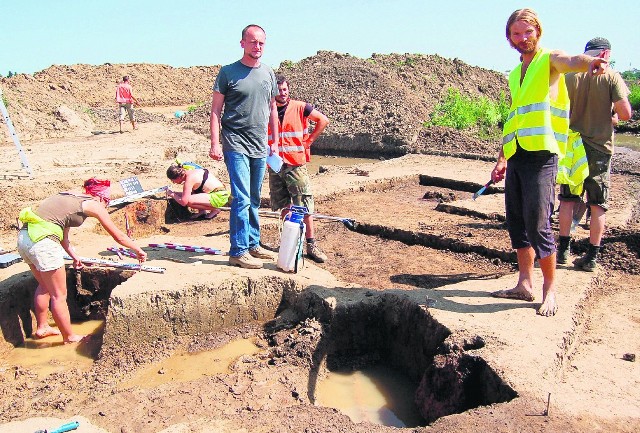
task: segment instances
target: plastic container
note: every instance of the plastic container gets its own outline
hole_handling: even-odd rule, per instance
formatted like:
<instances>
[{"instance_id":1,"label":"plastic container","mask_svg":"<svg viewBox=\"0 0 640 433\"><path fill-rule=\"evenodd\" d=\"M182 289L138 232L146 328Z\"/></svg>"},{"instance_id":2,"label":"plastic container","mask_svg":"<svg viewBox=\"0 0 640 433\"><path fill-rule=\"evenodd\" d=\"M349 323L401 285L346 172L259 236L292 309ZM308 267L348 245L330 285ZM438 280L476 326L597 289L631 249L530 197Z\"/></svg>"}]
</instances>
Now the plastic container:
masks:
<instances>
[{"instance_id":1,"label":"plastic container","mask_svg":"<svg viewBox=\"0 0 640 433\"><path fill-rule=\"evenodd\" d=\"M293 212L288 215L283 224L277 263L278 268L286 272L297 272L297 265L302 255L302 244L306 228L305 224L303 223L304 213Z\"/></svg>"},{"instance_id":2,"label":"plastic container","mask_svg":"<svg viewBox=\"0 0 640 433\"><path fill-rule=\"evenodd\" d=\"M5 268L21 261L22 259L20 255L16 254L4 254L0 255L0 268Z\"/></svg>"},{"instance_id":3,"label":"plastic container","mask_svg":"<svg viewBox=\"0 0 640 433\"><path fill-rule=\"evenodd\" d=\"M282 159L278 154L272 153L266 159L267 163L272 170L277 173L281 170L283 164L283 160Z\"/></svg>"}]
</instances>

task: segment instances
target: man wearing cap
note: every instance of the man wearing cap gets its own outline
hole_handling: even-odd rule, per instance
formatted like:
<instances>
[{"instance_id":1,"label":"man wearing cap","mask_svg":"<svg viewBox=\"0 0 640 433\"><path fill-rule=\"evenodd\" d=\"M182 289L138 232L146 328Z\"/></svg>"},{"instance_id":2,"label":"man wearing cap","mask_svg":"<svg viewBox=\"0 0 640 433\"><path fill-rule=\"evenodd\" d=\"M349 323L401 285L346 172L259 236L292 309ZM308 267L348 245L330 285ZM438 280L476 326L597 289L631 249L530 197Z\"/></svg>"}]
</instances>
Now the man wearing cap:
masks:
<instances>
[{"instance_id":1,"label":"man wearing cap","mask_svg":"<svg viewBox=\"0 0 640 433\"><path fill-rule=\"evenodd\" d=\"M610 180L610 163L614 148L614 125L620 120L628 120L632 113L628 99L629 91L621 75L609 68L600 76L590 76L586 73L574 73L566 75L566 83L571 103L570 118L570 129L580 134L588 166L588 173L578 191L572 190L569 184L561 184L560 189L559 232L558 263L563 264L568 262L571 238L570 233L574 206L585 190L587 194L587 204L591 209L590 240L589 249L585 255L574 262L575 267L590 272L596 271L596 263L605 226L605 216L608 205L608 196ZM611 49L609 41L601 36L592 39L586 44L584 52L588 55L609 60Z\"/></svg>"},{"instance_id":2,"label":"man wearing cap","mask_svg":"<svg viewBox=\"0 0 640 433\"><path fill-rule=\"evenodd\" d=\"M519 274L517 285L512 289L495 291L491 296L532 302L535 298L533 292L534 260L538 260L543 275L542 302L537 311L541 316L553 316L557 310L555 291L556 248L554 235L549 221L555 203L555 180L558 168L558 154L564 153L569 127L569 103L563 73L588 71L592 74L601 74L607 65L607 60L583 54L569 57L565 52L545 50L539 46L539 39L542 35L542 27L536 13L530 9L519 9L512 13L506 24L506 36L511 46L519 52L521 63L508 75L512 102L509 114L503 128L503 142L496 165L491 174L494 183L505 179L505 201L507 225L512 246L516 250Z\"/></svg>"}]
</instances>

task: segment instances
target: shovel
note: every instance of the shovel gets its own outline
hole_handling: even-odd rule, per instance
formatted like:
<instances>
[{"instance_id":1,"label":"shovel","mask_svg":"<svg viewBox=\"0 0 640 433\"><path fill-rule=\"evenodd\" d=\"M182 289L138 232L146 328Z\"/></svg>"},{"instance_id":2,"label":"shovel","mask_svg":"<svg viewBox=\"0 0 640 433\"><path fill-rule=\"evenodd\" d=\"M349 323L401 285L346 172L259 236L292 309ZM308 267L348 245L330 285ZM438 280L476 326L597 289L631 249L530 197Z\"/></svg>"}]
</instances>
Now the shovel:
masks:
<instances>
[{"instance_id":1,"label":"shovel","mask_svg":"<svg viewBox=\"0 0 640 433\"><path fill-rule=\"evenodd\" d=\"M35 433L64 433L73 430L77 429L79 426L79 422L75 421L63 425L53 430L47 430L49 429L41 430L41 429L36 431Z\"/></svg>"},{"instance_id":2,"label":"shovel","mask_svg":"<svg viewBox=\"0 0 640 433\"><path fill-rule=\"evenodd\" d=\"M492 180L491 180L488 182L481 188L475 193L473 194L473 198L474 202L480 195L482 195L487 188L495 182Z\"/></svg>"},{"instance_id":3,"label":"shovel","mask_svg":"<svg viewBox=\"0 0 640 433\"><path fill-rule=\"evenodd\" d=\"M570 232L574 232L577 227L587 211L587 207L586 203L581 199L574 207Z\"/></svg>"}]
</instances>

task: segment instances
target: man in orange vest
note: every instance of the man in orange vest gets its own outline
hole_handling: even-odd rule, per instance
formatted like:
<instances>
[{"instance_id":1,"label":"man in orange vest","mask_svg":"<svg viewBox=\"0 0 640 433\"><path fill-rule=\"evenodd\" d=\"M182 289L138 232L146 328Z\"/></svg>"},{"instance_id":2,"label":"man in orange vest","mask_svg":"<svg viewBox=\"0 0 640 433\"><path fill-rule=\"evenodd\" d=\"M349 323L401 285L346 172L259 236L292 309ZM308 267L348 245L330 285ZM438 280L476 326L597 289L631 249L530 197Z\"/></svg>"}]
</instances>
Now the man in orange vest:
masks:
<instances>
[{"instance_id":1,"label":"man in orange vest","mask_svg":"<svg viewBox=\"0 0 640 433\"><path fill-rule=\"evenodd\" d=\"M138 102L132 93L132 88L130 84L130 77L127 75L123 77L122 82L118 84L116 91L116 101L119 105L119 119L120 133L123 133L122 126L124 120L126 111L131 122L133 129L137 129L135 121L133 106L134 102L138 106Z\"/></svg>"},{"instance_id":2,"label":"man in orange vest","mask_svg":"<svg viewBox=\"0 0 640 433\"><path fill-rule=\"evenodd\" d=\"M273 210L281 210L285 214L290 205L305 206L310 212L303 217L306 226L307 256L319 264L326 261L327 257L319 248L314 237L314 224L312 214L314 210L314 204L309 175L305 164L310 161L310 147L328 124L329 120L325 115L308 103L290 99L289 90L289 84L284 76L278 75L276 79L279 93L275 98L278 112L280 135L278 145L279 153L283 160L282 168L277 173L269 167L269 181L271 206ZM310 135L308 129L308 120L315 122L315 128ZM269 145L275 141L269 129Z\"/></svg>"}]
</instances>

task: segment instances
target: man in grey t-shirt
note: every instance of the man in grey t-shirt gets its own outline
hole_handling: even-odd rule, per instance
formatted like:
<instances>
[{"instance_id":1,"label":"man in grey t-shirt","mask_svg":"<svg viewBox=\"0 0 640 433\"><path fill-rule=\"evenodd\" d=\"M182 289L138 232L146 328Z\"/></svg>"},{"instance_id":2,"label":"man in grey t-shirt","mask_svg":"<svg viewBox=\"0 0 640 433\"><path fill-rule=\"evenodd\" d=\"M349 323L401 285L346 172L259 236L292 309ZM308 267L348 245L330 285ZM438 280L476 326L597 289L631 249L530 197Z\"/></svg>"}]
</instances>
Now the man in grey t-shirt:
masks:
<instances>
[{"instance_id":1,"label":"man in grey t-shirt","mask_svg":"<svg viewBox=\"0 0 640 433\"><path fill-rule=\"evenodd\" d=\"M266 167L266 156L270 153L277 153L277 142L270 150L267 141L267 126L271 125L271 130L278 134L278 119L275 97L278 93L274 70L260 62L266 38L266 34L260 26L253 24L243 28L240 44L244 51L243 57L237 62L222 67L216 79L213 89L210 124L211 136L211 148L209 154L211 158L218 161L224 159L229 174L232 198L230 220L230 264L246 268L260 268L264 265L260 259L273 259L272 255L260 246L260 231L258 210L260 203L261 188Z\"/></svg>"}]
</instances>

